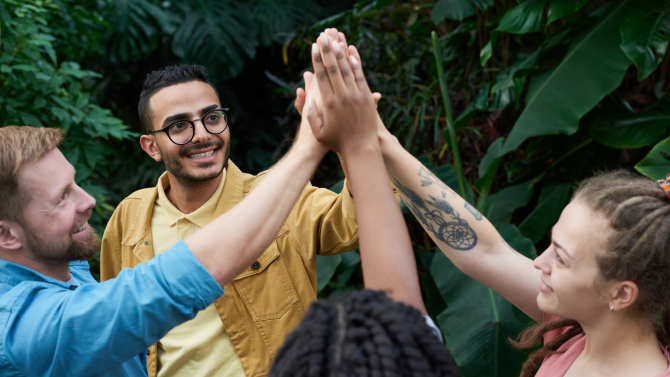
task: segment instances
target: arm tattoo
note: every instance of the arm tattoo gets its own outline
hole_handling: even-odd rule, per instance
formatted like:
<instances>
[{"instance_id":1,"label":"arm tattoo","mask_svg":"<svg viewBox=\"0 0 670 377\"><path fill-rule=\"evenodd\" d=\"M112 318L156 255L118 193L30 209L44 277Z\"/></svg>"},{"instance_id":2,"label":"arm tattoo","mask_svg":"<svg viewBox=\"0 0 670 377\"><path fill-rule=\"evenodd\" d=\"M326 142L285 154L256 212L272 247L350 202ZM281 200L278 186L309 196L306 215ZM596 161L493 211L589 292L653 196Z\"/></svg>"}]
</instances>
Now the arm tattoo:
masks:
<instances>
[{"instance_id":1,"label":"arm tattoo","mask_svg":"<svg viewBox=\"0 0 670 377\"><path fill-rule=\"evenodd\" d=\"M466 201L464 206L475 218L477 221L481 221L483 217L481 213L474 207Z\"/></svg>"},{"instance_id":2,"label":"arm tattoo","mask_svg":"<svg viewBox=\"0 0 670 377\"><path fill-rule=\"evenodd\" d=\"M422 187L429 186L435 184L439 186L442 190L441 194L443 199L445 199L447 191L448 191L455 195L454 191L452 190L432 173L424 167L422 167L419 172L418 175L423 178L422 182Z\"/></svg>"},{"instance_id":3,"label":"arm tattoo","mask_svg":"<svg viewBox=\"0 0 670 377\"><path fill-rule=\"evenodd\" d=\"M451 205L447 201L429 195L430 200L425 200L418 194L409 188L401 184L398 180L394 179L394 184L399 191L408 199L407 205L417 218L423 225L426 230L432 233L441 241L453 249L466 251L474 248L477 243L477 235L465 220L461 218ZM427 184L422 180L422 186L426 186L435 183L433 182ZM446 196L446 192L443 191L441 195ZM420 171L419 175L425 178ZM448 216L447 220L444 216Z\"/></svg>"}]
</instances>

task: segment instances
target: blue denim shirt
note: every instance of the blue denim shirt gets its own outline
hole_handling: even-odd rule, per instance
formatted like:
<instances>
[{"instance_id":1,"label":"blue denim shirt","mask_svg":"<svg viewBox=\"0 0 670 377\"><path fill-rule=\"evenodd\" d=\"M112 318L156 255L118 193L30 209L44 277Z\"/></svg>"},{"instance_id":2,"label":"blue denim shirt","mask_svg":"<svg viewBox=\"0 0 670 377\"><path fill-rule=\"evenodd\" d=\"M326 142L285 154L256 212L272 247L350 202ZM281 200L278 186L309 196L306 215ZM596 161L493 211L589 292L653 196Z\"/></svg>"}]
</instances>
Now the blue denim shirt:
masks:
<instances>
[{"instance_id":1,"label":"blue denim shirt","mask_svg":"<svg viewBox=\"0 0 670 377\"><path fill-rule=\"evenodd\" d=\"M91 276L87 262L70 262L70 274L83 285L75 287L12 262L0 260L0 376L146 376L146 369L139 355L163 337L172 328L195 317L198 311L206 308L223 294L223 289L193 255L183 241L179 241L171 250L131 269L123 269L118 277L99 284Z\"/></svg>"}]
</instances>

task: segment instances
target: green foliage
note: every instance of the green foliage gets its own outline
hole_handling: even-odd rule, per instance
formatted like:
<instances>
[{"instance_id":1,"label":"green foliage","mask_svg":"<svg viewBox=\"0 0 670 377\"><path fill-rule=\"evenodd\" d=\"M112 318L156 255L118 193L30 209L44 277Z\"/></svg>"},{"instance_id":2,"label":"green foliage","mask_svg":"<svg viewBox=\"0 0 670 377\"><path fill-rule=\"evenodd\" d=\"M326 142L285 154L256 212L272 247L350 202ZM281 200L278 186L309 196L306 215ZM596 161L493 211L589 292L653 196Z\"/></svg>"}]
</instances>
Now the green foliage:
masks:
<instances>
[{"instance_id":1,"label":"green foliage","mask_svg":"<svg viewBox=\"0 0 670 377\"><path fill-rule=\"evenodd\" d=\"M0 56L0 126L15 125L28 125L38 127L60 127L66 131L66 138L60 149L77 170L76 182L97 199L98 204L90 223L101 233L108 217L113 209L107 202L108 192L103 182L111 175L110 159L119 155L105 143L111 139L119 140L130 139L134 135L122 121L114 117L109 110L102 108L91 101L91 89L96 79L102 77L97 73L82 69L78 63L69 59L79 59L82 50L74 51L71 45L60 39L64 36L72 36L79 48L97 49L97 41L87 41L77 37L81 30L101 24L89 21L91 14L68 2L59 3L48 0L23 1L1 0L0 5L0 18L2 29Z\"/></svg>"},{"instance_id":2,"label":"green foliage","mask_svg":"<svg viewBox=\"0 0 670 377\"><path fill-rule=\"evenodd\" d=\"M464 170L468 202L476 204L514 249L532 258L549 243L549 233L569 199L575 183L597 171L631 167L656 180L670 172L670 137L666 92L668 65L665 52L668 42L665 24L670 5L665 2L645 3L644 21L638 4L630 0L599 2L583 0L533 0L492 4L474 1L440 0L432 4L431 14L421 12L426 3L417 3L413 11L400 2L380 7L377 1L360 2L349 11L319 22L313 28L332 26L351 31L347 38L358 46L372 87L384 95L378 106L385 124L415 156L452 188L458 187L457 170ZM503 298L463 274L437 249L403 203L403 213L411 218L410 231L416 252L424 298L430 313L437 319L447 339L447 344L466 377L487 376L516 376L527 353L513 350L507 342L532 322ZM431 37L433 29L438 33L435 49ZM361 282L351 281L351 287L361 286ZM453 117L454 132L448 132ZM464 155L459 162L457 149Z\"/></svg>"},{"instance_id":3,"label":"green foliage","mask_svg":"<svg viewBox=\"0 0 670 377\"><path fill-rule=\"evenodd\" d=\"M638 80L643 80L655 70L664 57L670 37L670 10L668 1L658 0L646 0L640 2L627 14L625 22L621 27L622 42L621 47L628 57L634 62L638 69Z\"/></svg>"}]
</instances>

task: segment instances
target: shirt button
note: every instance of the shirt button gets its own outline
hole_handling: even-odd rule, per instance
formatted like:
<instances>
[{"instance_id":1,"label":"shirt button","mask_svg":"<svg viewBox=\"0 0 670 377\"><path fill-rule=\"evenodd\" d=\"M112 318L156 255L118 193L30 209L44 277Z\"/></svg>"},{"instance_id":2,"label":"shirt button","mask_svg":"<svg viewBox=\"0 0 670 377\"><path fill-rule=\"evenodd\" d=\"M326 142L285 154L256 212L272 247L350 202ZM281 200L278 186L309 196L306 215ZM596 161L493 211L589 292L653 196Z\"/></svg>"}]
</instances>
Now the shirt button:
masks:
<instances>
[{"instance_id":1,"label":"shirt button","mask_svg":"<svg viewBox=\"0 0 670 377\"><path fill-rule=\"evenodd\" d=\"M257 261L253 263L251 267L252 269L257 270L260 268L260 263Z\"/></svg>"}]
</instances>

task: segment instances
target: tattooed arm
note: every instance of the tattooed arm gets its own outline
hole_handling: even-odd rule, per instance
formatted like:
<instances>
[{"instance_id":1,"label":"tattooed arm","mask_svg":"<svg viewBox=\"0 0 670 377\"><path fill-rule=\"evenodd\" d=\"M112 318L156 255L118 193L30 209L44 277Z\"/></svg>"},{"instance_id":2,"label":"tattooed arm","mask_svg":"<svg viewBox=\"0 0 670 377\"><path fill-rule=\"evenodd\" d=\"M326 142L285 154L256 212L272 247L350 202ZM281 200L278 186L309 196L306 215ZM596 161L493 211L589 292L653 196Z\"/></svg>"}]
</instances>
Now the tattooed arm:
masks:
<instances>
[{"instance_id":1,"label":"tattooed arm","mask_svg":"<svg viewBox=\"0 0 670 377\"><path fill-rule=\"evenodd\" d=\"M536 299L540 289L540 271L533 268L533 261L514 251L485 217L450 188L442 182L401 146L397 139L380 126L380 142L388 174L405 202L430 236L444 253L460 270L499 293L535 320L542 321L542 313L537 306Z\"/></svg>"}]
</instances>

